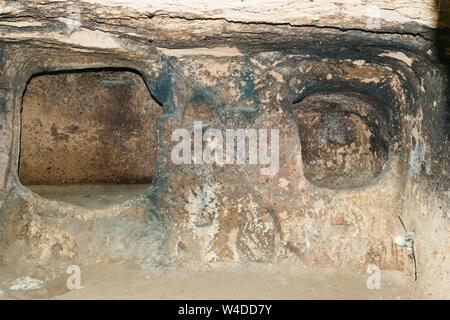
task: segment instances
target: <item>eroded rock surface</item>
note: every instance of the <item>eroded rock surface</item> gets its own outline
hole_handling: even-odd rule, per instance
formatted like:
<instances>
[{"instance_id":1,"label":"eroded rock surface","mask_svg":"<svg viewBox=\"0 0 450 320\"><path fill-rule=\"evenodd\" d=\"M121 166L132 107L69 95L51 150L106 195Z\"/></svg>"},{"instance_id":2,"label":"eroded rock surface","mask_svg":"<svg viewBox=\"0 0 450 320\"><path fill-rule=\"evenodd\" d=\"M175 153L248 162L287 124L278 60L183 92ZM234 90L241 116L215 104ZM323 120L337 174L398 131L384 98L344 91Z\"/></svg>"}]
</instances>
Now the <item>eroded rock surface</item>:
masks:
<instances>
[{"instance_id":1,"label":"eroded rock surface","mask_svg":"<svg viewBox=\"0 0 450 320\"><path fill-rule=\"evenodd\" d=\"M270 2L242 1L193 3L180 6L176 2L94 1L1 1L0 18L0 258L1 278L20 278L26 276L50 282L64 275L67 265L134 259L147 266L163 266L194 261L202 263L227 261L290 262L311 266L351 268L363 272L373 263L383 269L399 270L414 279L414 265L409 251L395 244L393 240L404 232L397 216L402 216L409 230L416 233L418 289L448 297L448 194L449 178L446 110L448 103L448 77L434 40L438 27L446 28L446 20L439 17L434 1L371 1L377 15L362 13L370 6L364 2L285 1L275 7ZM131 200L109 207L95 209L42 198L24 187L19 179L21 137L26 139L26 112L27 91L46 87L33 83L37 74L100 68L124 68L140 75L154 100L163 107L163 115L150 108L148 116L156 125L147 127L144 115L137 112L136 118L143 122L133 133L137 138L155 133L158 148L151 186ZM204 163L177 164L172 161L172 150L178 142L171 139L174 130L183 129L193 138L196 121L222 132L231 129L279 130L278 169L268 175L260 172L269 165ZM112 107L100 119L116 119L120 125L134 114ZM124 148L114 152L136 163L135 170L144 162L139 154ZM69 124L69 120L56 115L34 113L34 119L46 123L56 120ZM56 129L55 134L67 144L80 145L74 136ZM144 148L157 145L150 138ZM47 134L53 133L51 127L42 130ZM268 151L275 152L273 144Z\"/></svg>"}]
</instances>

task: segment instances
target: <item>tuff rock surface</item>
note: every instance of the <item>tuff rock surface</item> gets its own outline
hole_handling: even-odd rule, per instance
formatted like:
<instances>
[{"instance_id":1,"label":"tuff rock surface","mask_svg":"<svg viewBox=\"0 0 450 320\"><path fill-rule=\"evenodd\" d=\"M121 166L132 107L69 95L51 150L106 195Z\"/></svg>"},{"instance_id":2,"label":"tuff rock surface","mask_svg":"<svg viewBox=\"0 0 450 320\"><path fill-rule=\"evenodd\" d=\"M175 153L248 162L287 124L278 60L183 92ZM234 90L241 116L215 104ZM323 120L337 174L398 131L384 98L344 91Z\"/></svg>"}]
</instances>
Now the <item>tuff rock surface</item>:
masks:
<instances>
[{"instance_id":1,"label":"tuff rock surface","mask_svg":"<svg viewBox=\"0 0 450 320\"><path fill-rule=\"evenodd\" d=\"M415 235L418 281L418 289L448 298L449 269L449 180L447 107L448 103L448 74L443 64L445 51L435 39L445 39L449 22L444 13L449 11L448 1L441 1L440 12L434 0L324 1L142 1L0 1L0 258L0 280L7 281L27 275L51 283L59 280L68 265L134 259L148 266L163 266L192 261L200 262L253 261L276 263L285 260L309 266L350 267L364 273L369 264L406 273L414 280L414 267L410 252L394 243L395 237L404 233L398 215ZM24 187L18 175L22 127L22 98L30 79L39 74L83 69L104 70L110 68L131 70L143 79L152 97L163 109L153 127L141 126L138 131L145 136L147 128L155 128L158 146L152 184L146 191L119 205L94 210L44 198ZM279 171L270 175L261 175L261 165L174 164L170 155L175 143L171 138L173 130L184 128L192 133L194 120L222 131L230 128L279 130ZM50 126L57 116L38 114Z\"/></svg>"}]
</instances>

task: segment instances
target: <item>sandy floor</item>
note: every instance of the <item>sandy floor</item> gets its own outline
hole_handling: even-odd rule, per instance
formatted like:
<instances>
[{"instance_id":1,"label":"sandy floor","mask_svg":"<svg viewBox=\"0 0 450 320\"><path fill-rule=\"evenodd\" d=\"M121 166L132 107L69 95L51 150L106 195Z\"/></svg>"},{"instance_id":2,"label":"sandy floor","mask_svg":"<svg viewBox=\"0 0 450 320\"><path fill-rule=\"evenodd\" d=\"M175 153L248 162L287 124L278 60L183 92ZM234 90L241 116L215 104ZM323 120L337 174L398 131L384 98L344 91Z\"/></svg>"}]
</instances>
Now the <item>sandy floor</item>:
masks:
<instances>
[{"instance_id":1,"label":"sandy floor","mask_svg":"<svg viewBox=\"0 0 450 320\"><path fill-rule=\"evenodd\" d=\"M408 299L414 297L413 280L399 272L389 271L382 272L380 289L368 290L366 283L368 275L355 273L347 270L305 269L267 265L255 265L227 267L216 265L206 269L185 268L161 272L148 272L134 265L126 264L100 264L85 268L82 272L82 289L71 291L52 299L224 299L400 299Z\"/></svg>"},{"instance_id":2,"label":"sandy floor","mask_svg":"<svg viewBox=\"0 0 450 320\"><path fill-rule=\"evenodd\" d=\"M136 195L146 190L151 185L147 184L65 184L61 185L26 185L27 188L45 198L52 200L57 200L92 209L100 209L117 204L123 203L123 202L133 198Z\"/></svg>"}]
</instances>

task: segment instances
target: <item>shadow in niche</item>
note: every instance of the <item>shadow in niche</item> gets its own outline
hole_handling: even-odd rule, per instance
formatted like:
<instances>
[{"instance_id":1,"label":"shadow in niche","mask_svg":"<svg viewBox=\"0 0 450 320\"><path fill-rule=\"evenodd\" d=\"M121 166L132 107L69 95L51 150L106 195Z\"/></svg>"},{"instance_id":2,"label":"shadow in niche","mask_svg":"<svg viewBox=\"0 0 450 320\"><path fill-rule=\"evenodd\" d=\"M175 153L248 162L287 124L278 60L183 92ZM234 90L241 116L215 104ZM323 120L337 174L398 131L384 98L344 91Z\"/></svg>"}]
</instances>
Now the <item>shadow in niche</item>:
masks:
<instances>
[{"instance_id":1,"label":"shadow in niche","mask_svg":"<svg viewBox=\"0 0 450 320\"><path fill-rule=\"evenodd\" d=\"M302 144L302 158L304 175L307 180L318 187L333 189L352 189L368 185L380 175L388 156L388 143L389 139L385 122L373 105L364 100L365 96L352 92L331 92L311 94L293 105L296 111L299 136Z\"/></svg>"},{"instance_id":2,"label":"shadow in niche","mask_svg":"<svg viewBox=\"0 0 450 320\"><path fill-rule=\"evenodd\" d=\"M34 75L28 82L22 100L20 149L18 173L20 182L34 192L48 199L57 200L92 209L99 209L121 203L132 198L149 187L153 180L158 144L156 134L156 119L163 111L161 106L151 95L141 75L134 70L122 68L104 68L49 72Z\"/></svg>"}]
</instances>

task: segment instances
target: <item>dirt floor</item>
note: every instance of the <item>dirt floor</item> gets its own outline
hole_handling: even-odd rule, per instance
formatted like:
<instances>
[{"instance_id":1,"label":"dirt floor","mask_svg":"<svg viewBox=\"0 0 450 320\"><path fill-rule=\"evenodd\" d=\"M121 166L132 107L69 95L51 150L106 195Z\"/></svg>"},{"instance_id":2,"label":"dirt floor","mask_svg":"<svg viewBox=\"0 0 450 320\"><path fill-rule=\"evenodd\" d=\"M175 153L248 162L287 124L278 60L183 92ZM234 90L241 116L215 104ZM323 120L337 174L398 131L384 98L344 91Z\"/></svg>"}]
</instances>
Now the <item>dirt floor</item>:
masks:
<instances>
[{"instance_id":1,"label":"dirt floor","mask_svg":"<svg viewBox=\"0 0 450 320\"><path fill-rule=\"evenodd\" d=\"M200 268L192 267L173 268L163 271L152 271L144 270L136 264L126 263L118 264L101 263L81 269L81 289L69 291L61 295L50 296L51 299L225 299L379 299L409 299L418 297L413 287L413 280L397 271L381 271L381 288L371 290L367 288L366 282L369 275L356 273L348 270L324 269L310 269L291 266L277 266L264 264L230 265L215 264ZM21 298L28 298L25 293Z\"/></svg>"},{"instance_id":2,"label":"dirt floor","mask_svg":"<svg viewBox=\"0 0 450 320\"><path fill-rule=\"evenodd\" d=\"M91 209L102 209L114 205L119 204L131 199L136 195L146 190L151 185L147 184L63 184L59 185L26 185L27 188L44 198L61 201Z\"/></svg>"}]
</instances>

